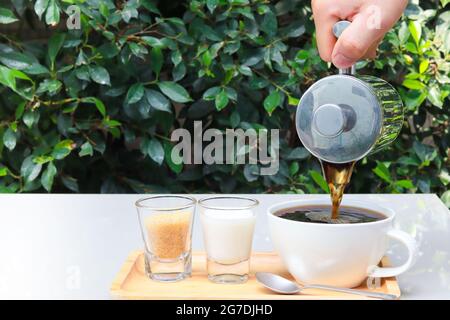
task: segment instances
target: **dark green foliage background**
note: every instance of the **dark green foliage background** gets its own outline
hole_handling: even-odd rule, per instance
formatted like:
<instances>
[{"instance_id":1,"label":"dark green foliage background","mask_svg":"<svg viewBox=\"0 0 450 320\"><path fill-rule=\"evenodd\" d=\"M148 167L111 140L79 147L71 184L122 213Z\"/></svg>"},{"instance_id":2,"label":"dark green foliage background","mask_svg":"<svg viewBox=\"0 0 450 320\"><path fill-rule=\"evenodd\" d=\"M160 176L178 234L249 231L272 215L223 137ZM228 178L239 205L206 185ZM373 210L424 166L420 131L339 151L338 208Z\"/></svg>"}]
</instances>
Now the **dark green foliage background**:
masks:
<instances>
[{"instance_id":1,"label":"dark green foliage background","mask_svg":"<svg viewBox=\"0 0 450 320\"><path fill-rule=\"evenodd\" d=\"M309 1L223 0L189 1L113 0L0 0L0 192L87 192L92 193L153 192L280 192L313 193L327 191L318 164L299 143L292 120L301 92L319 78L337 72L334 68L321 61L315 47L314 30ZM358 63L358 72L378 76L392 83L401 94L406 106L407 116L401 135L389 149L359 161L348 192L361 193L396 193L411 192L436 193L450 206L449 146L450 40L450 16L448 0L411 2L401 20L382 42L377 61ZM168 156L172 147L169 137L172 129L182 127L192 129L193 120L202 120L205 128L280 128L282 137L280 172L274 176L258 176L258 166L244 165L174 165ZM70 31L66 29L67 9L72 3L81 8L81 31Z\"/></svg>"}]
</instances>

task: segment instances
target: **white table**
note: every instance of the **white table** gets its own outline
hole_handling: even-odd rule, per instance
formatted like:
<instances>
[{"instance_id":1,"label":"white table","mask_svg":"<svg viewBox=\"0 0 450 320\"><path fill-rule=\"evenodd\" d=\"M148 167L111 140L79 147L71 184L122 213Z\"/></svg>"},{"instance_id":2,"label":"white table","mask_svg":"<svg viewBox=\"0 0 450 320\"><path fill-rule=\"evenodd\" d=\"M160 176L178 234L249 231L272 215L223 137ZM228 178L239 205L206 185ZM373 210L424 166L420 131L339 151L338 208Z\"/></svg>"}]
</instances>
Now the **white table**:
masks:
<instances>
[{"instance_id":1,"label":"white table","mask_svg":"<svg viewBox=\"0 0 450 320\"><path fill-rule=\"evenodd\" d=\"M110 284L130 251L141 248L142 246L134 203L141 195L84 195L32 194L14 195L0 194L0 298L51 299L108 299ZM414 236L419 244L419 255L413 268L398 278L404 299L450 299L450 212L436 195L345 195L345 197L374 201L391 207L397 211L396 226ZM270 251L272 247L268 234L266 216L266 207L276 202L302 198L328 197L328 195L255 195L262 202L259 208L253 248L256 251ZM389 255L393 264L401 263L407 254L401 246L392 246ZM193 245L194 251L203 249L200 227L197 218L194 226ZM204 195L195 195L198 199Z\"/></svg>"}]
</instances>

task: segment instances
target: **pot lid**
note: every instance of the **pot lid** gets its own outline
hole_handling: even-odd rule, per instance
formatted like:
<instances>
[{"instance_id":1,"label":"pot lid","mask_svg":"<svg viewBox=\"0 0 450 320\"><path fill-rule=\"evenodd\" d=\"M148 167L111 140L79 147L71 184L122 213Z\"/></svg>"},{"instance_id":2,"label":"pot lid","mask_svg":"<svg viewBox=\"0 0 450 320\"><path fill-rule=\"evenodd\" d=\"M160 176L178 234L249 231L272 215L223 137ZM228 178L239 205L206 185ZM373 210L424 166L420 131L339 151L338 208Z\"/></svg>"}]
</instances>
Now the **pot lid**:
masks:
<instances>
[{"instance_id":1,"label":"pot lid","mask_svg":"<svg viewBox=\"0 0 450 320\"><path fill-rule=\"evenodd\" d=\"M382 125L382 111L377 98L369 85L355 76L339 74L326 77L313 84L303 95L298 106L296 114L296 125L298 134L305 148L318 158L333 163L344 163L359 160L370 152L380 134Z\"/></svg>"}]
</instances>

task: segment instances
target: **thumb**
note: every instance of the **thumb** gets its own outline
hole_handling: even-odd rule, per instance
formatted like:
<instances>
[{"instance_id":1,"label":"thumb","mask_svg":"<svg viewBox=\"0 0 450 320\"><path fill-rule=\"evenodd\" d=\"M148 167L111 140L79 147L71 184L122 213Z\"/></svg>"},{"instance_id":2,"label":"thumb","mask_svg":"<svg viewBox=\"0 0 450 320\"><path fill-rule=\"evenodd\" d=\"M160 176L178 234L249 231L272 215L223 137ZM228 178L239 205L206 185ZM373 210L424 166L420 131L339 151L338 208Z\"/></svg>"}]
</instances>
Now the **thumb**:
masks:
<instances>
[{"instance_id":1,"label":"thumb","mask_svg":"<svg viewBox=\"0 0 450 320\"><path fill-rule=\"evenodd\" d=\"M365 56L367 52L379 38L383 36L386 30L379 28L375 28L369 25L365 16L359 13L352 22L343 32L337 41L333 49L332 56L332 61L335 66L339 68L347 68L354 64L359 60Z\"/></svg>"}]
</instances>

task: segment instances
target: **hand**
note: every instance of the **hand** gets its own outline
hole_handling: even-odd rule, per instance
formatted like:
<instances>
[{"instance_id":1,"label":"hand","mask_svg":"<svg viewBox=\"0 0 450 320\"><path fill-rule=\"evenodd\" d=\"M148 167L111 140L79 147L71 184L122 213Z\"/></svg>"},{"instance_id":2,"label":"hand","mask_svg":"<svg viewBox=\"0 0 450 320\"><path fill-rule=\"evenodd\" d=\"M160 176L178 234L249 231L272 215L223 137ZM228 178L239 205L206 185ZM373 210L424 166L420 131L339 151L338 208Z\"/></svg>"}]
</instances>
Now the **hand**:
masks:
<instances>
[{"instance_id":1,"label":"hand","mask_svg":"<svg viewBox=\"0 0 450 320\"><path fill-rule=\"evenodd\" d=\"M324 61L331 62L338 68L348 68L362 58L375 58L377 48L384 35L388 32L401 16L403 11L409 0L312 0L312 8L316 29L316 34L318 49L321 57ZM347 20L352 22L350 26L342 33L338 40L334 37L332 30L334 24L341 20Z\"/></svg>"}]
</instances>

